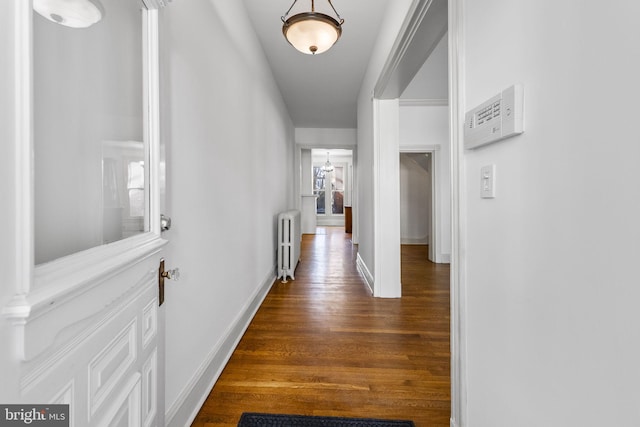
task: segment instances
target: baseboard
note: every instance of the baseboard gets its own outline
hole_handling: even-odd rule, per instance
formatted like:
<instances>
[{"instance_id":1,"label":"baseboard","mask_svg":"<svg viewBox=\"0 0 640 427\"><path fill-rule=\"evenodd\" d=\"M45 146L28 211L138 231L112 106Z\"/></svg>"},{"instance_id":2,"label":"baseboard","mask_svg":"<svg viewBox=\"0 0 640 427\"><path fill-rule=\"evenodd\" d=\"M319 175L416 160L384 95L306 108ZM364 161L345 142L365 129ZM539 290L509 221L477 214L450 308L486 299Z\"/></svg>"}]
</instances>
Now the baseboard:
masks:
<instances>
[{"instance_id":1,"label":"baseboard","mask_svg":"<svg viewBox=\"0 0 640 427\"><path fill-rule=\"evenodd\" d=\"M446 264L450 264L451 262L451 254L441 254L441 262Z\"/></svg>"},{"instance_id":2,"label":"baseboard","mask_svg":"<svg viewBox=\"0 0 640 427\"><path fill-rule=\"evenodd\" d=\"M458 427L454 419L452 418L450 418L450 427Z\"/></svg>"},{"instance_id":3,"label":"baseboard","mask_svg":"<svg viewBox=\"0 0 640 427\"><path fill-rule=\"evenodd\" d=\"M172 405L167 410L165 416L167 426L183 427L192 423L216 382L256 313L275 281L274 272L270 272L256 291L253 296L227 330L223 340L213 348Z\"/></svg>"},{"instance_id":4,"label":"baseboard","mask_svg":"<svg viewBox=\"0 0 640 427\"><path fill-rule=\"evenodd\" d=\"M358 252L356 262L357 268L364 278L372 294L373 294L374 284L374 279L370 271Z\"/></svg>"}]
</instances>

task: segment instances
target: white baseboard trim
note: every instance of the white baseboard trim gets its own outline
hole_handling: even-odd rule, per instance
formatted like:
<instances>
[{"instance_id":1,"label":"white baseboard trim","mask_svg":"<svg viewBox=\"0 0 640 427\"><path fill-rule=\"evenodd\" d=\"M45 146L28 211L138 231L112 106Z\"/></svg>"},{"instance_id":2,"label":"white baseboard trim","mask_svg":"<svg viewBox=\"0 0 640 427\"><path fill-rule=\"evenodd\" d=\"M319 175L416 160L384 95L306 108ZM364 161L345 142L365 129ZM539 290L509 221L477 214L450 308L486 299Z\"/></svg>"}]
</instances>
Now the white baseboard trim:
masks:
<instances>
[{"instance_id":1,"label":"white baseboard trim","mask_svg":"<svg viewBox=\"0 0 640 427\"><path fill-rule=\"evenodd\" d=\"M228 328L224 337L211 351L171 406L167 410L165 416L167 426L183 427L192 423L233 353L243 335L275 281L276 277L272 271L267 276L232 324Z\"/></svg>"},{"instance_id":2,"label":"white baseboard trim","mask_svg":"<svg viewBox=\"0 0 640 427\"><path fill-rule=\"evenodd\" d=\"M450 264L451 262L451 254L441 254L441 262L446 264Z\"/></svg>"},{"instance_id":3,"label":"white baseboard trim","mask_svg":"<svg viewBox=\"0 0 640 427\"><path fill-rule=\"evenodd\" d=\"M450 418L450 427L458 427L454 419L452 418Z\"/></svg>"},{"instance_id":4,"label":"white baseboard trim","mask_svg":"<svg viewBox=\"0 0 640 427\"><path fill-rule=\"evenodd\" d=\"M374 284L374 279L370 271L358 252L356 262L357 268L364 278L372 294L373 294Z\"/></svg>"}]
</instances>

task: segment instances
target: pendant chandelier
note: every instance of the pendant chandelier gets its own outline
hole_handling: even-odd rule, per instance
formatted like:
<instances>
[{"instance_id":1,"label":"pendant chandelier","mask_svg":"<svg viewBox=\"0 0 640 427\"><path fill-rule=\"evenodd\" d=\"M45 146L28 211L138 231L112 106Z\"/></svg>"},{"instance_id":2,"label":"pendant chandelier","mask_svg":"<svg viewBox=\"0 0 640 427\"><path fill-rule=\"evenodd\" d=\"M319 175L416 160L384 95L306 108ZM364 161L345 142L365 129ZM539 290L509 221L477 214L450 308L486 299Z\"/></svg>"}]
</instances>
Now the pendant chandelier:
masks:
<instances>
[{"instance_id":1,"label":"pendant chandelier","mask_svg":"<svg viewBox=\"0 0 640 427\"><path fill-rule=\"evenodd\" d=\"M283 35L292 46L302 53L316 55L324 52L332 47L341 35L344 21L337 12L331 0L326 0L333 10L337 19L323 13L315 12L315 0L311 0L311 11L299 13L288 18L290 12L298 0L295 0L288 11L281 18L283 22Z\"/></svg>"},{"instance_id":2,"label":"pendant chandelier","mask_svg":"<svg viewBox=\"0 0 640 427\"><path fill-rule=\"evenodd\" d=\"M104 10L99 0L33 0L33 8L38 14L51 21L72 28L86 28L91 26L98 22L103 18Z\"/></svg>"},{"instance_id":3,"label":"pendant chandelier","mask_svg":"<svg viewBox=\"0 0 640 427\"><path fill-rule=\"evenodd\" d=\"M327 152L327 160L324 165L323 164L322 170L326 173L330 172L334 170L334 166L331 163L329 159L329 152Z\"/></svg>"}]
</instances>

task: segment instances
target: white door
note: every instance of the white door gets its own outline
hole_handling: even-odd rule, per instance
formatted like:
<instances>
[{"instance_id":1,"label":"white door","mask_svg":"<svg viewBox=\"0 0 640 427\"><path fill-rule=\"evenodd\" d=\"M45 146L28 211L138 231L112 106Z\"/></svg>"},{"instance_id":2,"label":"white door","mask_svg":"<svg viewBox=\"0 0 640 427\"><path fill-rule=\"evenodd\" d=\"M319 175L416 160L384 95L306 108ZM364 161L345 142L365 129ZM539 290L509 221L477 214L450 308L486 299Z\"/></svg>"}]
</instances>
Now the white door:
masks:
<instances>
[{"instance_id":1,"label":"white door","mask_svg":"<svg viewBox=\"0 0 640 427\"><path fill-rule=\"evenodd\" d=\"M161 239L159 203L157 10L161 0L111 0L100 2L82 1L87 17L66 15L65 2L12 0L16 13L14 43L20 108L16 108L17 124L15 185L17 221L15 245L17 276L14 298L1 309L5 317L11 319L17 340L12 344L17 360L19 384L12 397L15 403L34 404L69 403L71 426L164 426L163 319L159 304L158 269L165 240Z\"/></svg>"}]
</instances>

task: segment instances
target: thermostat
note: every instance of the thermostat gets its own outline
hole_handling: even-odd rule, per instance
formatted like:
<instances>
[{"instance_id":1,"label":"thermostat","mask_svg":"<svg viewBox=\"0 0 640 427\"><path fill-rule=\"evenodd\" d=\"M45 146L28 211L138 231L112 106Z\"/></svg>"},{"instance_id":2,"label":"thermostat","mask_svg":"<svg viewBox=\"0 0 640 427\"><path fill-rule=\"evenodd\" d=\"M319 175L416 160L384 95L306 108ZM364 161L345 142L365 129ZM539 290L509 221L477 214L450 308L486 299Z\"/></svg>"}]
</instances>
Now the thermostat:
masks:
<instances>
[{"instance_id":1,"label":"thermostat","mask_svg":"<svg viewBox=\"0 0 640 427\"><path fill-rule=\"evenodd\" d=\"M522 85L517 84L510 87L466 113L465 117L464 138L465 149L472 149L520 134L524 131L523 124L524 120L523 113L523 89Z\"/></svg>"}]
</instances>

